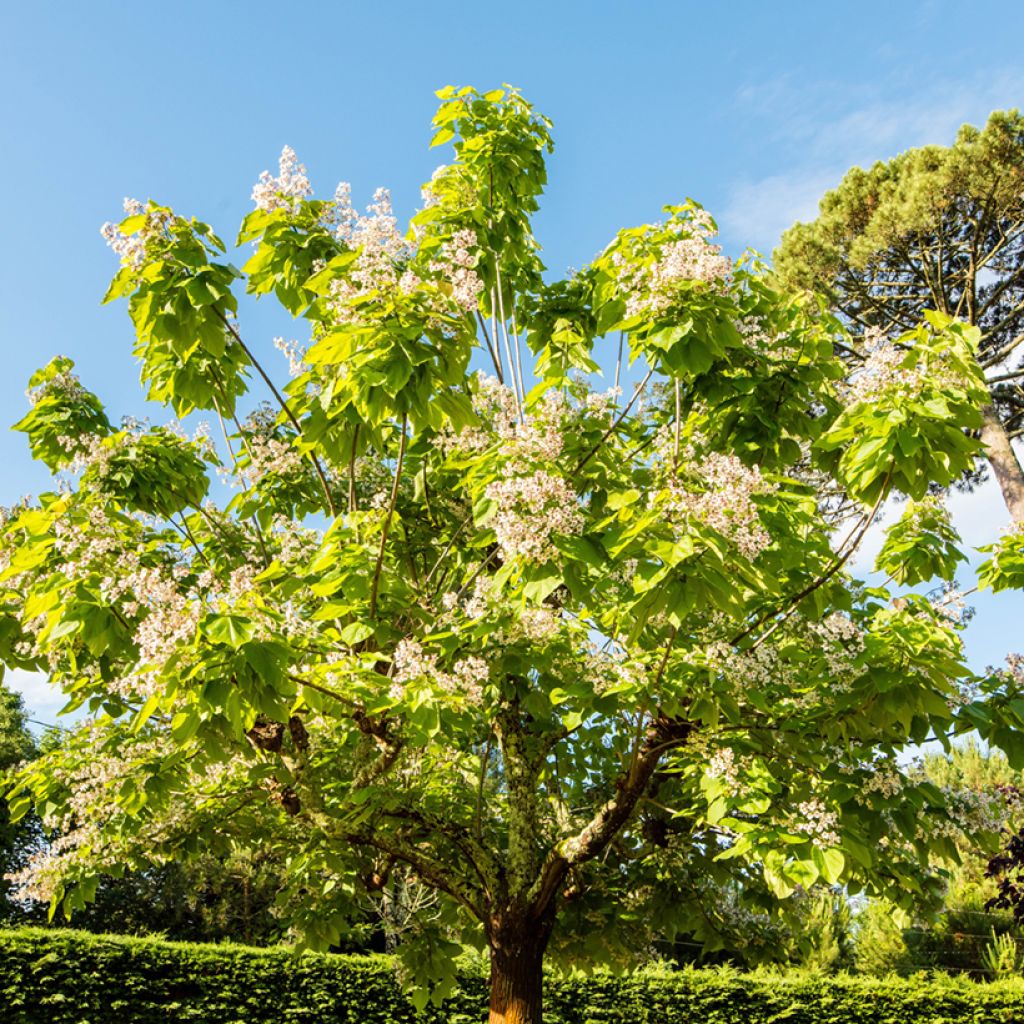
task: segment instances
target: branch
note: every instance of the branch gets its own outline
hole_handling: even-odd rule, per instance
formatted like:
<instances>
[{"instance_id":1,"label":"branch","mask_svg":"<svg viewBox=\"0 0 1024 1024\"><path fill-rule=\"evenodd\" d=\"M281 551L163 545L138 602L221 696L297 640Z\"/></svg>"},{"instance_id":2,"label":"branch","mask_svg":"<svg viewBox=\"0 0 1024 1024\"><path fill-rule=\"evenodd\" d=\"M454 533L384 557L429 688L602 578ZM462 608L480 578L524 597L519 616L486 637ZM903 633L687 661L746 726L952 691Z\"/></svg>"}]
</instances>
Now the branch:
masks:
<instances>
[{"instance_id":1,"label":"branch","mask_svg":"<svg viewBox=\"0 0 1024 1024\"><path fill-rule=\"evenodd\" d=\"M630 401L604 434L589 452L578 462L573 471L574 474L580 471L600 449L607 440L611 436L627 415L654 372L653 367L636 387Z\"/></svg>"},{"instance_id":2,"label":"branch","mask_svg":"<svg viewBox=\"0 0 1024 1024\"><path fill-rule=\"evenodd\" d=\"M549 853L529 894L532 916L540 916L546 910L570 868L597 857L628 821L652 777L664 751L685 742L693 729L690 723L660 716L649 731L645 744L626 772L615 781L616 794L603 804L586 826L574 836L557 843Z\"/></svg>"},{"instance_id":3,"label":"branch","mask_svg":"<svg viewBox=\"0 0 1024 1024\"><path fill-rule=\"evenodd\" d=\"M356 423L353 433L352 445L348 469L348 511L351 513L357 511L356 482L355 483L356 461L357 445L359 434L360 424Z\"/></svg>"},{"instance_id":4,"label":"branch","mask_svg":"<svg viewBox=\"0 0 1024 1024\"><path fill-rule=\"evenodd\" d=\"M500 384L504 384L504 375L500 359L500 353L495 347L487 330L485 321L482 316L478 311L476 315L494 365L496 373Z\"/></svg>"},{"instance_id":5,"label":"branch","mask_svg":"<svg viewBox=\"0 0 1024 1024\"><path fill-rule=\"evenodd\" d=\"M472 833L467 827L455 821L436 817L412 808L394 808L382 811L383 816L417 823L428 833L437 833L449 839L473 867L485 889L485 894L492 899L500 895L504 874L504 870L487 849Z\"/></svg>"},{"instance_id":6,"label":"branch","mask_svg":"<svg viewBox=\"0 0 1024 1024\"><path fill-rule=\"evenodd\" d=\"M403 415L401 430L401 437L391 495L382 533L379 551L372 582L370 602L370 618L376 618L378 591L385 553L385 550L396 505L407 439L406 431L407 423L407 415Z\"/></svg>"},{"instance_id":7,"label":"branch","mask_svg":"<svg viewBox=\"0 0 1024 1024\"><path fill-rule=\"evenodd\" d=\"M513 359L503 299L500 266L497 253L495 253L495 263L497 304L501 319L501 329L504 342L506 355L509 365L509 370L513 383L513 389L516 395L520 421L524 421L525 389L523 382L517 378L516 366ZM494 299L492 294L492 305Z\"/></svg>"},{"instance_id":8,"label":"branch","mask_svg":"<svg viewBox=\"0 0 1024 1024\"><path fill-rule=\"evenodd\" d=\"M394 840L378 831L369 833L341 833L338 838L355 845L368 846L404 862L414 869L420 877L426 880L437 889L451 896L481 922L487 918L483 906L476 898L478 894L460 885L446 874L448 866L438 863L421 850L406 845L399 840Z\"/></svg>"},{"instance_id":9,"label":"branch","mask_svg":"<svg viewBox=\"0 0 1024 1024\"><path fill-rule=\"evenodd\" d=\"M458 537L465 528L471 522L471 517L462 521L453 533L442 552L429 571L426 576L423 583L423 589L425 589L444 560Z\"/></svg>"},{"instance_id":10,"label":"branch","mask_svg":"<svg viewBox=\"0 0 1024 1024\"><path fill-rule=\"evenodd\" d=\"M301 425L289 406L271 379L245 343L238 332L227 317L215 307L216 314L236 341L268 387L283 411L300 436L304 433ZM319 479L329 511L334 518L338 515L332 499L326 475L319 461L311 450L308 454Z\"/></svg>"},{"instance_id":11,"label":"branch","mask_svg":"<svg viewBox=\"0 0 1024 1024\"><path fill-rule=\"evenodd\" d=\"M789 617L798 604L806 597L822 586L838 572L854 554L888 494L888 486L893 472L891 468L887 474L878 498L870 511L864 518L858 532L853 533L840 547L840 552L831 566L822 575L785 602L780 608L776 608L762 615L756 622L733 638L730 643L734 646L755 631L769 619L783 611L788 609L786 616L772 628L772 631ZM848 549L843 554L843 547Z\"/></svg>"},{"instance_id":12,"label":"branch","mask_svg":"<svg viewBox=\"0 0 1024 1024\"><path fill-rule=\"evenodd\" d=\"M1016 336L999 350L988 357L981 363L982 369L987 369L1000 363L1010 355L1024 340L1024 332ZM1020 307L1024 310L1024 302Z\"/></svg>"}]
</instances>

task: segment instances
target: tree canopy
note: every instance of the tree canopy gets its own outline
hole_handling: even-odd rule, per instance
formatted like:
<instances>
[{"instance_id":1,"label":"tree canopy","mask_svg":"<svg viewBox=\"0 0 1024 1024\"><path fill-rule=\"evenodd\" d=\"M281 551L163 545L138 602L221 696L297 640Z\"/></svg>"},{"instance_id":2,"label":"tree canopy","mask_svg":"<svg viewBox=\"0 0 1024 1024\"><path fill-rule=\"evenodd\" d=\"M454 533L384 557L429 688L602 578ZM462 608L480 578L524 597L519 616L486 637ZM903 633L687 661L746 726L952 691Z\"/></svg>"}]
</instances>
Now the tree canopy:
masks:
<instances>
[{"instance_id":1,"label":"tree canopy","mask_svg":"<svg viewBox=\"0 0 1024 1024\"><path fill-rule=\"evenodd\" d=\"M988 457L1014 520L1024 520L1024 475L1012 442L1024 435L1024 219L1024 117L1014 110L993 113L983 130L965 124L952 147L928 146L912 150L867 169L852 168L836 189L822 197L818 219L788 229L773 257L782 287L807 288L825 295L847 322L856 343L848 355L854 361L897 357L880 355L902 333L915 327L929 308L979 327L978 352L991 396L982 433Z\"/></svg>"},{"instance_id":2,"label":"tree canopy","mask_svg":"<svg viewBox=\"0 0 1024 1024\"><path fill-rule=\"evenodd\" d=\"M902 335L899 360L851 380L838 351L846 334L811 298L775 291L757 262L724 258L710 217L692 201L666 208L664 221L621 231L592 263L564 281L546 281L530 222L544 185L550 125L513 90L442 89L433 145L453 145L451 162L434 173L407 233L399 232L384 190L358 215L343 184L331 200L313 198L305 170L287 147L277 176L262 175L238 238L252 253L237 270L212 228L155 202L126 202L126 219L103 230L122 262L107 299L127 299L148 396L182 417L199 409L216 416L223 438L130 419L118 426L60 357L31 379L32 408L17 426L64 485L6 513L0 543L0 658L48 673L91 718L56 750L19 774L9 794L15 815L34 804L58 837L20 878L26 892L72 911L89 900L99 874L231 849L269 849L288 866L282 906L307 944L336 942L360 891L384 899L406 884L434 891L430 912L406 929L398 954L420 997L451 970L451 954L468 943L490 949L492 1021L539 1021L543 956L593 963L634 956L651 928L713 940L718 923L703 914L701 887L759 873L766 905L822 880L908 902L937 881L923 870L935 852L957 857L954 835L991 836L988 808L926 782L892 782L902 746L978 727L1020 762L1021 682L1013 673L977 678L966 668L951 599L868 587L848 574L849 561L886 497L898 488L917 502L891 531L881 557L907 585L950 574L961 557L952 525L930 493L971 468L988 393L976 356L980 332L937 312ZM308 343L282 341L293 375L279 388L238 318L239 289L277 301L309 330ZM1013 534L988 559L992 585L1020 585L1024 535ZM625 381L630 363L635 385L597 392L595 370ZM245 413L254 379L273 402Z\"/></svg>"}]
</instances>

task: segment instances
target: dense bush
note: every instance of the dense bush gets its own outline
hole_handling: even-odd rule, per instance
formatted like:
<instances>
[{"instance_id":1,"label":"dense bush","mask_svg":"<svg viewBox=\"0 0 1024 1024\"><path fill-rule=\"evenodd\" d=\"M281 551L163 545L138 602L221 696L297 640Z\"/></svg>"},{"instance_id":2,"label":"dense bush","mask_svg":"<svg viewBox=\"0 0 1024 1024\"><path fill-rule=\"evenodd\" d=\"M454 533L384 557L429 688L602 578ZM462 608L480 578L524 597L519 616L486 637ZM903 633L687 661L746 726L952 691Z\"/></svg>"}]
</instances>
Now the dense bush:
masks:
<instances>
[{"instance_id":1,"label":"dense bush","mask_svg":"<svg viewBox=\"0 0 1024 1024\"><path fill-rule=\"evenodd\" d=\"M398 1024L402 1022L465 1024L483 1019L486 1000L483 975L465 978L461 990L440 1009L430 1008L420 1018L400 993L389 961L382 957L304 955L234 946L191 945L63 931L25 930L0 932L0 1018L7 1024L159 1024L170 1021L215 1024L347 1022L354 1024ZM551 981L548 990L546 1024L765 1024L782 1021L791 1024L1011 1024L1024 1020L1024 982L1017 980L988 984L943 978L881 979L840 975L741 973L733 971L689 969L671 974L641 972L627 978L601 974L584 979Z\"/></svg>"}]
</instances>

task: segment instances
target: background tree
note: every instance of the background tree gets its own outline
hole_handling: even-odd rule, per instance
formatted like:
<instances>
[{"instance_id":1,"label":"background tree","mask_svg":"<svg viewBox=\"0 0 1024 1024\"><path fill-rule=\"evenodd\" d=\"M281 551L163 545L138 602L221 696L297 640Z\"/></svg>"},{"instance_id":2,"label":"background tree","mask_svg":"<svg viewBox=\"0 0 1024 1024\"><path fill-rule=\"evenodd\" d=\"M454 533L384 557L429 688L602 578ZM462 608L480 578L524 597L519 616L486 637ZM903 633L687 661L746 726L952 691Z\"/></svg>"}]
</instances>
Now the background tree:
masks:
<instances>
[{"instance_id":1,"label":"background tree","mask_svg":"<svg viewBox=\"0 0 1024 1024\"><path fill-rule=\"evenodd\" d=\"M1015 111L993 113L983 130L965 124L952 147L926 146L865 169L853 168L836 189L823 196L818 219L790 227L773 257L783 287L805 287L825 295L850 328L855 343L847 355L852 361L898 359L889 346L895 337L920 322L925 309L937 310L980 328L979 357L992 400L983 409L982 437L986 454L1013 520L1024 521L1024 474L1012 442L1024 435L1024 247L1024 118Z\"/></svg>"},{"instance_id":2,"label":"background tree","mask_svg":"<svg viewBox=\"0 0 1024 1024\"><path fill-rule=\"evenodd\" d=\"M338 942L361 891L394 894L420 884L438 896L407 919L398 952L417 998L453 969L452 954L467 943L489 949L492 1022L540 1021L543 959L636 956L641 912L656 904L658 928L699 929L698 903L649 900L668 871L723 880L759 872L774 900L825 882L907 901L937 881L921 871L933 854L956 856L952 835L987 831L930 782L904 787L896 799L878 784L904 744L977 726L1022 756L1014 679L974 679L964 665L956 623L924 597L864 588L843 568L894 488L920 500L971 468L988 393L974 355L978 333L937 313L902 337L900 364L843 387L835 323L810 302L774 292L756 266L728 262L713 243L714 222L694 203L667 208L665 222L622 231L593 264L563 283L544 284L530 220L543 186L550 127L516 92L443 89L434 144L454 143L454 162L436 171L408 234L399 233L384 191L358 216L343 185L331 201L313 199L304 169L286 148L278 176L262 175L238 240L256 249L238 271L211 228L155 203L128 203L124 222L103 230L122 261L108 298L127 298L148 395L182 415L210 409L223 426L223 444L131 420L118 430L66 360L56 359L31 379L32 409L20 423L35 456L66 478L65 487L9 512L0 546L0 609L11 624L1 656L43 667L92 718L58 749L20 774L10 796L15 816L35 804L60 837L20 878L28 892L70 912L93 897L99 875L250 848L284 861L292 926L312 944ZM961 556L940 507L925 502L893 527L883 554L907 586L950 574ZM310 346L284 342L295 376L280 389L243 334L232 289L239 281L309 323ZM613 363L622 352L644 373L624 402L575 377ZM237 408L254 375L276 403L246 415ZM1015 583L1015 547L989 559L997 585ZM837 505L857 513L849 533L833 547ZM213 468L235 480L235 495L214 500ZM490 360L495 377L471 372L471 359Z\"/></svg>"},{"instance_id":3,"label":"background tree","mask_svg":"<svg viewBox=\"0 0 1024 1024\"><path fill-rule=\"evenodd\" d=\"M923 899L912 912L899 912L883 899L861 908L856 917L856 962L861 969L877 973L940 970L979 977L993 974L988 959L992 946L1001 936L1017 950L1021 945L1021 934L1010 912L995 910L989 905L997 893L996 881L987 876L988 856L973 845L956 840L959 862L947 866L944 890L931 899ZM946 754L931 754L908 770L909 777L923 777L965 805L973 805L979 813L990 815L994 825L1012 834L1020 828L1021 772L1013 770L999 751L985 751L971 738ZM895 777L892 786L903 784Z\"/></svg>"},{"instance_id":4,"label":"background tree","mask_svg":"<svg viewBox=\"0 0 1024 1024\"><path fill-rule=\"evenodd\" d=\"M24 867L30 852L38 839L38 820L35 815L29 815L17 822L12 822L6 804L0 801L0 922L17 921L22 915L25 909L12 899L11 888L7 876ZM22 698L0 682L0 780L8 772L34 756L36 749L34 738L29 728Z\"/></svg>"}]
</instances>

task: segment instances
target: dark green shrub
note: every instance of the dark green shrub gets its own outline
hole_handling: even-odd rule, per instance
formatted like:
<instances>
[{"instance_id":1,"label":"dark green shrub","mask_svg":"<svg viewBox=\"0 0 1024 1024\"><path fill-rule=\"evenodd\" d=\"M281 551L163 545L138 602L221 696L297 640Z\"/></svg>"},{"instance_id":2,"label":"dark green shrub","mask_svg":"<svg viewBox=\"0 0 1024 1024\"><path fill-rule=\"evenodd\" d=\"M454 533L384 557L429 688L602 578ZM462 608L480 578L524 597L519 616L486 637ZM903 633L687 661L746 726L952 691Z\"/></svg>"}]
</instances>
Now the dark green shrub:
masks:
<instances>
[{"instance_id":1,"label":"dark green shrub","mask_svg":"<svg viewBox=\"0 0 1024 1024\"><path fill-rule=\"evenodd\" d=\"M300 957L281 949L262 950L230 945L197 945L36 929L0 932L0 1020L5 1024L330 1024L468 1024L484 1019L486 986L482 975L465 977L458 993L440 1009L431 1007L420 1018L400 993L388 958L307 954ZM941 977L885 978L839 975L744 973L731 970L688 969L674 973L646 971L620 978L603 972L587 978L549 979L546 1003L546 1024L879 1024L1024 1024L1024 979L987 984Z\"/></svg>"}]
</instances>

